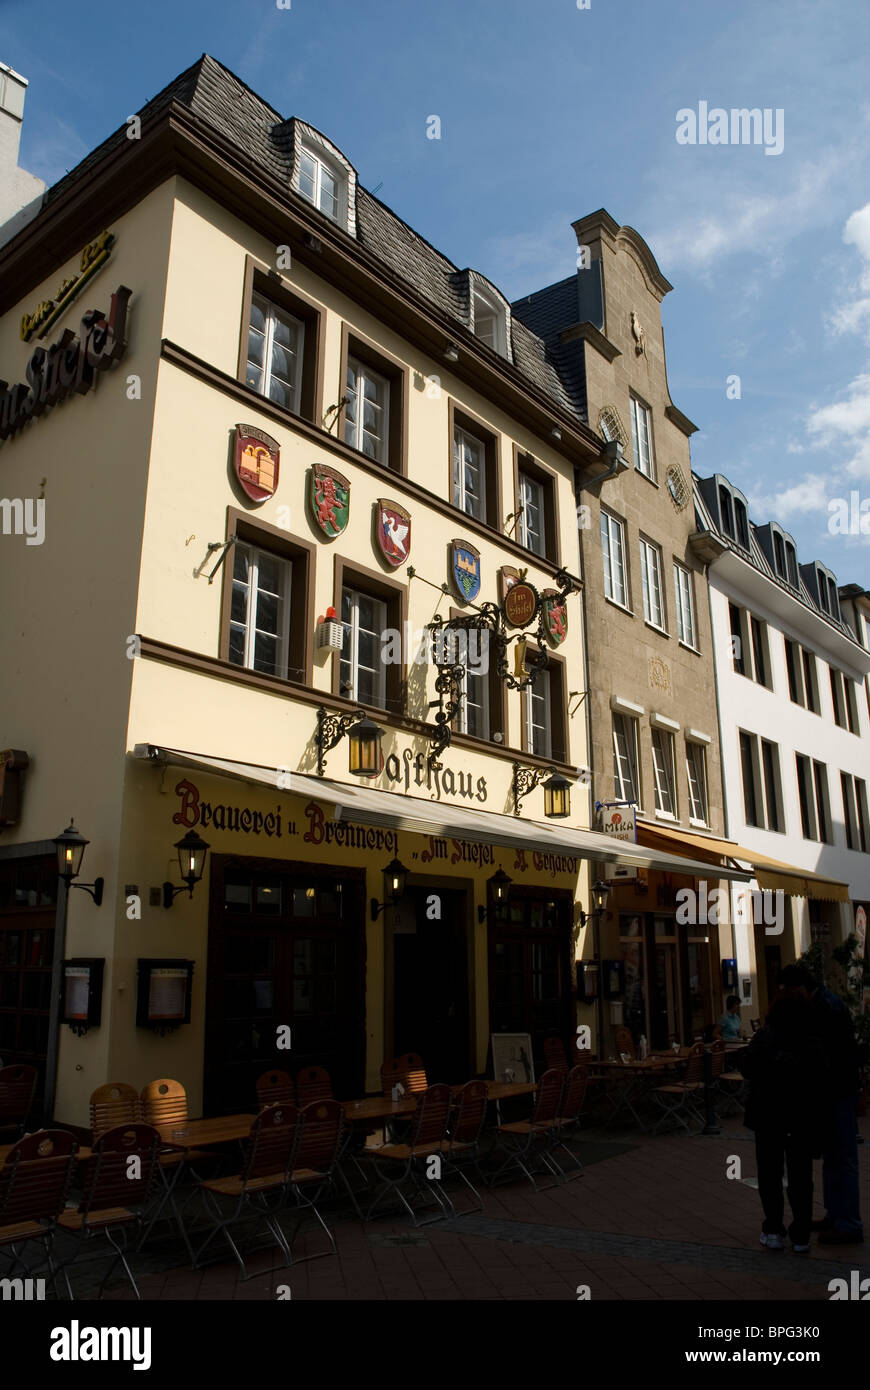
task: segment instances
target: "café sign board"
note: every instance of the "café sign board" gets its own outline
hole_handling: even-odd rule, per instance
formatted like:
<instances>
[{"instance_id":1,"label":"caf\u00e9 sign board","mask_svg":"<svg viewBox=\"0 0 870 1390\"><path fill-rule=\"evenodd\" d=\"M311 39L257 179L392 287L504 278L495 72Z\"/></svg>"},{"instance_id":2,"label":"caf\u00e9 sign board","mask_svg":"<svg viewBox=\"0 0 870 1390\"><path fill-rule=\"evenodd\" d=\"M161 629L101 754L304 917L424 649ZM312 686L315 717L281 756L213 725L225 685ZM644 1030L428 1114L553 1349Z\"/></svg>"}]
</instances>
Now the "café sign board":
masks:
<instances>
[{"instance_id":1,"label":"caf\u00e9 sign board","mask_svg":"<svg viewBox=\"0 0 870 1390\"><path fill-rule=\"evenodd\" d=\"M601 813L602 819L602 830L608 838L636 843L636 808L632 805L603 806Z\"/></svg>"}]
</instances>

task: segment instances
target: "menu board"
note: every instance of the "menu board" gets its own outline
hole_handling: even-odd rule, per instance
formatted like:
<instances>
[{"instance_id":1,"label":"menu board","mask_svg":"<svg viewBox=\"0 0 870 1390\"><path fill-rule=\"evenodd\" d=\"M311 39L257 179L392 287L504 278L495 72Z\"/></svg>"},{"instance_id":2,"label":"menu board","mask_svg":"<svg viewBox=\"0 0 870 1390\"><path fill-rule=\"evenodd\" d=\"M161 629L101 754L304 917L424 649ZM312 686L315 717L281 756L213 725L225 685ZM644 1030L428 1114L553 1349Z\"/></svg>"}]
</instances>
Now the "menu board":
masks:
<instances>
[{"instance_id":1,"label":"menu board","mask_svg":"<svg viewBox=\"0 0 870 1390\"><path fill-rule=\"evenodd\" d=\"M64 1020L69 1021L87 1021L89 1016L90 979L91 973L90 966L73 966L67 965L65 969L64 982Z\"/></svg>"},{"instance_id":2,"label":"menu board","mask_svg":"<svg viewBox=\"0 0 870 1390\"><path fill-rule=\"evenodd\" d=\"M148 1018L155 1021L185 1019L189 973L187 966L179 968L173 967L151 968L148 998Z\"/></svg>"}]
</instances>

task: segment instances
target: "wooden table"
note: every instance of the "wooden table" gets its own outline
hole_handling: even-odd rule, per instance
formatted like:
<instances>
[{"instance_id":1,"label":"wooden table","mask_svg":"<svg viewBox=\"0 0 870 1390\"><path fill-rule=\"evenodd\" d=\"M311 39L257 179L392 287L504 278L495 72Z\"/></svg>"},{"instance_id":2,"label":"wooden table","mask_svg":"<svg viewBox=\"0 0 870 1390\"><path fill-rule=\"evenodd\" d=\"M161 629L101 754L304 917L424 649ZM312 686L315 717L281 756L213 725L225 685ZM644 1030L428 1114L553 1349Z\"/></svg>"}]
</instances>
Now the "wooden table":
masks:
<instances>
[{"instance_id":1,"label":"wooden table","mask_svg":"<svg viewBox=\"0 0 870 1390\"><path fill-rule=\"evenodd\" d=\"M621 1061L598 1061L593 1064L597 1071L615 1075L624 1079L625 1084L618 1086L612 1110L604 1125L605 1130L622 1110L628 1110L641 1130L647 1132L646 1126L635 1108L634 1102L640 1099L643 1094L650 1075L658 1075L665 1072L671 1059L663 1056L651 1056L644 1060Z\"/></svg>"},{"instance_id":2,"label":"wooden table","mask_svg":"<svg viewBox=\"0 0 870 1390\"><path fill-rule=\"evenodd\" d=\"M229 1142L248 1137L252 1123L256 1116L252 1113L232 1115L183 1121L175 1121L155 1126L164 1142L188 1149Z\"/></svg>"},{"instance_id":3,"label":"wooden table","mask_svg":"<svg viewBox=\"0 0 870 1390\"><path fill-rule=\"evenodd\" d=\"M353 1123L375 1121L387 1121L393 1118L410 1115L415 1111L420 1092L407 1094L395 1102L390 1097L379 1096L364 1098L359 1100L342 1102L346 1121Z\"/></svg>"}]
</instances>

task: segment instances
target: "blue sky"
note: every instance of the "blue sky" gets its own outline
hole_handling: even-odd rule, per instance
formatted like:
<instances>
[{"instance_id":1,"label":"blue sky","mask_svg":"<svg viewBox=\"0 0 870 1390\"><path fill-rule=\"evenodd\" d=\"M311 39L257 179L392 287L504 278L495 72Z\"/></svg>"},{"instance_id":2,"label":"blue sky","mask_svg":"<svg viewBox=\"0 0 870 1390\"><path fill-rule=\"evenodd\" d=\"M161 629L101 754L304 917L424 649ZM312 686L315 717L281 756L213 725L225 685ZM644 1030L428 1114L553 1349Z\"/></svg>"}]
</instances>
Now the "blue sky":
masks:
<instances>
[{"instance_id":1,"label":"blue sky","mask_svg":"<svg viewBox=\"0 0 870 1390\"><path fill-rule=\"evenodd\" d=\"M285 116L298 115L326 132L355 164L363 184L460 266L477 267L513 299L574 272L576 244L570 222L600 206L644 235L674 288L663 307L673 401L698 425L691 456L700 474L722 471L748 494L755 521L775 516L796 536L801 560L823 559L843 581L870 586L870 535L843 536L829 532L829 502L854 493L870 507L870 99L866 79L870 14L866 0L592 0L585 11L573 0L295 0L284 10L274 0L90 1L84 8L42 0L0 0L0 58L29 78L21 164L51 183L205 50L221 60ZM761 145L678 145L676 112L704 101L711 107L783 109L783 153L768 156ZM436 113L442 121L441 141L426 139L426 118ZM740 376L740 399L726 398L726 378Z\"/></svg>"}]
</instances>

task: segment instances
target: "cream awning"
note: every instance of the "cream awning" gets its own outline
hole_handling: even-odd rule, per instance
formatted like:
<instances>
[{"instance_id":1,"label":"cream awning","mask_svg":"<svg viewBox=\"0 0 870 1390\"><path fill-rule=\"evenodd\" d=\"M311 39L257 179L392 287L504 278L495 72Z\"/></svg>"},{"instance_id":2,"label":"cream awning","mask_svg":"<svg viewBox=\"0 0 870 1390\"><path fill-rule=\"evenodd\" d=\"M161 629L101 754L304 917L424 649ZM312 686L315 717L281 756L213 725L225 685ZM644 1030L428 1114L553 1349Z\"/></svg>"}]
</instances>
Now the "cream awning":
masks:
<instances>
[{"instance_id":1,"label":"cream awning","mask_svg":"<svg viewBox=\"0 0 870 1390\"><path fill-rule=\"evenodd\" d=\"M232 761L152 744L136 744L133 757L158 764L195 768L252 784L258 784L332 805L334 819L393 828L410 832L563 855L639 868L702 876L708 875L708 865L668 851L614 840L600 832L522 818L363 787L299 773L282 772L280 789L277 768ZM716 877L746 882L752 874L737 866L717 868Z\"/></svg>"},{"instance_id":2,"label":"cream awning","mask_svg":"<svg viewBox=\"0 0 870 1390\"><path fill-rule=\"evenodd\" d=\"M638 835L641 842L652 848L672 848L678 854L677 845L685 845L694 854L708 854L711 863L724 857L749 864L753 875L762 890L781 891L791 896L809 898L822 901L850 902L849 885L785 863L734 842L670 827L638 821Z\"/></svg>"}]
</instances>

